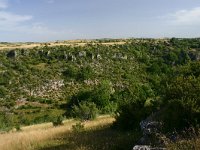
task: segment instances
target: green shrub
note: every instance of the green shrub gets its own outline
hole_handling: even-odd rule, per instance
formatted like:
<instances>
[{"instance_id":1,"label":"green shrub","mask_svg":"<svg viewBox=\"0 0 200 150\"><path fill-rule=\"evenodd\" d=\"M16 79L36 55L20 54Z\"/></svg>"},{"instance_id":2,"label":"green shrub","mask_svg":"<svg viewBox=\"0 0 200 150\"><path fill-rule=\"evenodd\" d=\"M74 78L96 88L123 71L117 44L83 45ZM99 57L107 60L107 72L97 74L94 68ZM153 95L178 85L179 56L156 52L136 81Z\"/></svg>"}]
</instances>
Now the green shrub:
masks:
<instances>
[{"instance_id":1,"label":"green shrub","mask_svg":"<svg viewBox=\"0 0 200 150\"><path fill-rule=\"evenodd\" d=\"M89 66L85 66L87 67L83 67L81 68L77 77L78 80L83 80L81 81L93 78L94 74L94 73L91 67Z\"/></svg>"},{"instance_id":2,"label":"green shrub","mask_svg":"<svg viewBox=\"0 0 200 150\"><path fill-rule=\"evenodd\" d=\"M118 128L125 130L140 129L140 122L146 118L150 113L151 115L151 109L149 107L145 107L145 103L139 100L136 100L129 103L124 104L119 106L118 111L117 109L116 122L114 124L115 127Z\"/></svg>"},{"instance_id":3,"label":"green shrub","mask_svg":"<svg viewBox=\"0 0 200 150\"><path fill-rule=\"evenodd\" d=\"M110 102L112 92L112 88L109 81L102 81L100 84L93 89L91 90L85 90L87 89L81 90L76 94L72 96L70 101L69 104L70 105L78 105L79 102L87 101L88 102L93 102L96 106L98 109L102 109L111 103Z\"/></svg>"},{"instance_id":4,"label":"green shrub","mask_svg":"<svg viewBox=\"0 0 200 150\"><path fill-rule=\"evenodd\" d=\"M117 103L113 102L110 102L110 103L103 108L102 108L101 112L104 114L111 114L111 115L116 113L118 107Z\"/></svg>"},{"instance_id":5,"label":"green shrub","mask_svg":"<svg viewBox=\"0 0 200 150\"><path fill-rule=\"evenodd\" d=\"M0 131L8 131L12 129L14 125L13 118L14 117L9 114L4 113L6 112L0 112Z\"/></svg>"},{"instance_id":6,"label":"green shrub","mask_svg":"<svg viewBox=\"0 0 200 150\"><path fill-rule=\"evenodd\" d=\"M91 102L81 102L77 105L74 105L72 109L72 116L78 119L83 120L91 120L96 118L98 111L98 109L97 109L95 104Z\"/></svg>"},{"instance_id":7,"label":"green shrub","mask_svg":"<svg viewBox=\"0 0 200 150\"><path fill-rule=\"evenodd\" d=\"M151 115L152 112L156 110L156 104L153 103L153 100L151 101L153 94L149 87L147 86L142 85L142 86L136 84L135 87L130 88L123 91L119 93L121 99L118 100L118 106L116 116L116 121L114 124L115 127L126 130L139 129L140 129L140 122L150 115Z\"/></svg>"},{"instance_id":8,"label":"green shrub","mask_svg":"<svg viewBox=\"0 0 200 150\"><path fill-rule=\"evenodd\" d=\"M107 81L102 81L92 92L92 101L96 104L99 109L101 109L107 106L107 104L108 106L111 98L112 88L109 81L105 80Z\"/></svg>"},{"instance_id":9,"label":"green shrub","mask_svg":"<svg viewBox=\"0 0 200 150\"><path fill-rule=\"evenodd\" d=\"M178 76L168 82L168 86L166 87L166 91L164 99L165 101L163 108L165 109L161 110L161 114L159 117L164 123L165 130L168 131L175 130L173 129L179 130L192 126L197 127L200 123L200 77L188 76L189 77Z\"/></svg>"},{"instance_id":10,"label":"green shrub","mask_svg":"<svg viewBox=\"0 0 200 150\"><path fill-rule=\"evenodd\" d=\"M77 67L70 65L66 67L68 68L62 72L64 77L68 78L72 78L76 79L78 75L79 71L79 69Z\"/></svg>"}]
</instances>

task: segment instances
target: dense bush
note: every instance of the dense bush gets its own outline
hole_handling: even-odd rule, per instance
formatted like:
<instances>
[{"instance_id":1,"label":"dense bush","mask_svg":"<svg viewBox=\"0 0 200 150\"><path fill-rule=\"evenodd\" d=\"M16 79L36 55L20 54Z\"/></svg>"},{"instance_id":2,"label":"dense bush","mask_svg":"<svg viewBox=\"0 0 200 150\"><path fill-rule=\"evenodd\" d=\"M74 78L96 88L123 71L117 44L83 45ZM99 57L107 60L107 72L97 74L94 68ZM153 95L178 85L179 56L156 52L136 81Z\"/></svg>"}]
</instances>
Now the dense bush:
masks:
<instances>
[{"instance_id":1,"label":"dense bush","mask_svg":"<svg viewBox=\"0 0 200 150\"><path fill-rule=\"evenodd\" d=\"M8 114L4 112L1 112L0 110L0 131L8 131L12 129L14 127L15 123L12 115Z\"/></svg>"},{"instance_id":2,"label":"dense bush","mask_svg":"<svg viewBox=\"0 0 200 150\"><path fill-rule=\"evenodd\" d=\"M145 119L153 112L153 108L148 106L145 106L145 102L143 102L138 100L134 100L130 102L119 106L118 111L117 109L118 114L116 116L116 121L114 125L114 127L117 127L118 129L131 130L133 129L136 130L140 129L140 122Z\"/></svg>"},{"instance_id":3,"label":"dense bush","mask_svg":"<svg viewBox=\"0 0 200 150\"><path fill-rule=\"evenodd\" d=\"M163 110L161 110L162 114L163 115L159 116L162 121L163 121L165 126L165 130L175 130L173 129L179 130L188 127L192 126L195 127L199 125L200 123L200 75L196 76L192 75L190 75L189 71L187 76L183 76L183 74L181 74L169 80L166 89L165 97L164 98L165 106L163 106ZM194 69L194 73L196 74L196 72Z\"/></svg>"},{"instance_id":4,"label":"dense bush","mask_svg":"<svg viewBox=\"0 0 200 150\"><path fill-rule=\"evenodd\" d=\"M88 79L92 79L95 75L94 76L94 72L90 66L85 66L87 67L82 67L79 72L77 76L77 80L82 80L83 81Z\"/></svg>"},{"instance_id":5,"label":"dense bush","mask_svg":"<svg viewBox=\"0 0 200 150\"><path fill-rule=\"evenodd\" d=\"M108 104L103 108L101 109L101 113L106 114L114 115L116 113L118 106L117 102L110 101L112 102L108 102L110 103Z\"/></svg>"},{"instance_id":6,"label":"dense bush","mask_svg":"<svg viewBox=\"0 0 200 150\"><path fill-rule=\"evenodd\" d=\"M78 75L79 71L79 70L76 66L68 65L70 66L66 66L68 67L62 72L65 77L68 78L72 78L76 79Z\"/></svg>"},{"instance_id":7,"label":"dense bush","mask_svg":"<svg viewBox=\"0 0 200 150\"><path fill-rule=\"evenodd\" d=\"M111 85L110 85L109 81L104 81L92 91L92 101L96 104L99 109L101 109L107 106L109 103L111 97L112 89Z\"/></svg>"},{"instance_id":8,"label":"dense bush","mask_svg":"<svg viewBox=\"0 0 200 150\"><path fill-rule=\"evenodd\" d=\"M74 105L72 109L72 116L78 119L83 120L91 120L96 118L98 113L98 109L97 109L95 104L91 102L83 102L85 101L81 102L77 105Z\"/></svg>"},{"instance_id":9,"label":"dense bush","mask_svg":"<svg viewBox=\"0 0 200 150\"><path fill-rule=\"evenodd\" d=\"M106 110L115 112L114 111L115 107L116 108L115 104L111 101L112 89L112 88L109 82L107 81L103 81L93 89L91 90L86 90L88 89L81 90L76 94L74 94L71 98L70 102L69 103L70 106L77 105L81 102L90 102L95 104L98 109L103 111L105 112ZM113 108L110 107L113 106Z\"/></svg>"}]
</instances>

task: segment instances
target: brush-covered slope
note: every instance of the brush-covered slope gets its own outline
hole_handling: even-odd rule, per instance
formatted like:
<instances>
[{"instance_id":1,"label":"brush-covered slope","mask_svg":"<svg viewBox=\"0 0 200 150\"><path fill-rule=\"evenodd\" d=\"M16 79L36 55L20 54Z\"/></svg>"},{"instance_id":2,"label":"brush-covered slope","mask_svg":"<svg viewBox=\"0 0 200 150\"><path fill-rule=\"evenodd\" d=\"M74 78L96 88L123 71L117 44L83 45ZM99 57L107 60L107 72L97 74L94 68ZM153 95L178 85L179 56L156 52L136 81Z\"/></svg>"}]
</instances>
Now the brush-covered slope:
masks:
<instances>
[{"instance_id":1,"label":"brush-covered slope","mask_svg":"<svg viewBox=\"0 0 200 150\"><path fill-rule=\"evenodd\" d=\"M163 40L147 39L132 39L125 41L125 44L102 45L100 41L93 44L87 44L84 46L57 46L49 47L48 45L41 47L37 47L30 49L18 49L3 51L0 52L0 108L1 112L6 112L6 114L14 114L14 120L20 120L19 122L23 124L37 123L51 120L55 116L62 114L69 110L68 104L79 102L83 99L96 99L97 104L102 113L112 111L111 108L105 107L111 105L112 108L130 99L139 98L147 102L159 100L160 94L160 81L172 72L174 68L191 62L200 60L200 39L167 39ZM98 102L102 99L105 100L105 103Z\"/></svg>"}]
</instances>

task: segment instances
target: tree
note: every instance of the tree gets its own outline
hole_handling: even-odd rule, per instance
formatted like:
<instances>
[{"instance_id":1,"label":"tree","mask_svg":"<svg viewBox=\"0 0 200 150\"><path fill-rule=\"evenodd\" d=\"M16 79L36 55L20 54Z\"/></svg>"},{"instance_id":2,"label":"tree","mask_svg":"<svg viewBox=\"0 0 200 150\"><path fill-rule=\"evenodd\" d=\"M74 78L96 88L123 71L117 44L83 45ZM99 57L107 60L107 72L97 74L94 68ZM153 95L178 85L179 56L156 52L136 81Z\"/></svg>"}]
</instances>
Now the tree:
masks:
<instances>
[{"instance_id":1,"label":"tree","mask_svg":"<svg viewBox=\"0 0 200 150\"><path fill-rule=\"evenodd\" d=\"M164 122L164 125L165 131L170 131L175 129L178 130L191 126L196 126L200 124L200 77L196 77L192 76L185 77L181 76L176 77L168 83L168 86L166 87L166 91L164 99L165 103L164 102L165 106L161 107L165 109L161 110L161 116L159 116L160 120Z\"/></svg>"},{"instance_id":2,"label":"tree","mask_svg":"<svg viewBox=\"0 0 200 150\"><path fill-rule=\"evenodd\" d=\"M109 81L104 81L101 83L93 90L92 95L92 101L96 104L99 109L101 109L108 105L111 97L112 89L112 88Z\"/></svg>"},{"instance_id":3,"label":"tree","mask_svg":"<svg viewBox=\"0 0 200 150\"><path fill-rule=\"evenodd\" d=\"M139 129L140 125L140 122L150 115L152 114L152 112L156 110L156 105L157 104L152 101L154 100L150 101L150 97L152 96L151 92L147 89L150 87L136 85L138 86L134 85L136 86L131 88L132 89L127 89L123 91L120 94L121 96L121 100L117 103L119 103L119 106L117 110L116 121L114 124L115 127L122 129L128 130L135 129Z\"/></svg>"}]
</instances>

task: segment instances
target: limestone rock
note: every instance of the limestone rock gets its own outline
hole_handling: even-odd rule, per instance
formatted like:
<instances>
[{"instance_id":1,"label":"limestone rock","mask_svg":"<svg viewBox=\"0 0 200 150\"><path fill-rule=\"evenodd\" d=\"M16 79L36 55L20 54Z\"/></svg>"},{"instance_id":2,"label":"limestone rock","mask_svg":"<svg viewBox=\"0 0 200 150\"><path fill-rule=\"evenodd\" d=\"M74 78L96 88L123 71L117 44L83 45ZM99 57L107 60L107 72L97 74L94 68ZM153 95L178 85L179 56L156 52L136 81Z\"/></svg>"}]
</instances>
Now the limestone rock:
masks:
<instances>
[{"instance_id":1,"label":"limestone rock","mask_svg":"<svg viewBox=\"0 0 200 150\"><path fill-rule=\"evenodd\" d=\"M86 57L86 52L84 51L80 51L82 52L79 52L78 56L79 54L79 57Z\"/></svg>"},{"instance_id":2,"label":"limestone rock","mask_svg":"<svg viewBox=\"0 0 200 150\"><path fill-rule=\"evenodd\" d=\"M128 56L124 54L120 53L115 53L113 56L114 59L120 59L127 60L128 58Z\"/></svg>"},{"instance_id":3,"label":"limestone rock","mask_svg":"<svg viewBox=\"0 0 200 150\"><path fill-rule=\"evenodd\" d=\"M64 59L68 60L68 56L66 52L64 52L64 57L63 55Z\"/></svg>"},{"instance_id":4,"label":"limestone rock","mask_svg":"<svg viewBox=\"0 0 200 150\"><path fill-rule=\"evenodd\" d=\"M100 59L98 60L102 59L101 55L99 54L97 54L97 59Z\"/></svg>"},{"instance_id":5,"label":"limestone rock","mask_svg":"<svg viewBox=\"0 0 200 150\"><path fill-rule=\"evenodd\" d=\"M145 145L137 145L133 147L133 150L150 150L150 147Z\"/></svg>"},{"instance_id":6,"label":"limestone rock","mask_svg":"<svg viewBox=\"0 0 200 150\"><path fill-rule=\"evenodd\" d=\"M69 54L69 60L74 61L76 61L76 57L70 53Z\"/></svg>"}]
</instances>

